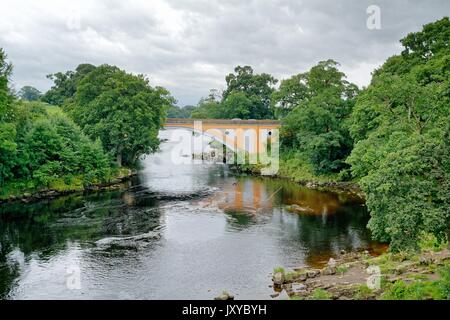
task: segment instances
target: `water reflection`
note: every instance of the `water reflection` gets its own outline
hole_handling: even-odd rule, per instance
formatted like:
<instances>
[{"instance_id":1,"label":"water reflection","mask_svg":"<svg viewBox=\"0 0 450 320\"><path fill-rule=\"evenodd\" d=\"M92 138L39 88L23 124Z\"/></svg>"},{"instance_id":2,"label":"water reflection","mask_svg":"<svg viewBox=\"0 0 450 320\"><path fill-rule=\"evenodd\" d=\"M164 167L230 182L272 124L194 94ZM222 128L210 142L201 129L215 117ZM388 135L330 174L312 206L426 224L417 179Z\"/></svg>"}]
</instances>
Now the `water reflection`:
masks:
<instances>
[{"instance_id":1,"label":"water reflection","mask_svg":"<svg viewBox=\"0 0 450 320\"><path fill-rule=\"evenodd\" d=\"M35 204L12 204L0 206L0 297L17 299L38 298L69 298L120 299L126 298L161 299L210 299L223 290L228 290L241 299L268 298L271 292L269 275L274 266L296 267L306 265L319 266L343 249L348 250L379 248L370 239L366 227L368 215L360 200L347 195L313 191L287 181L253 177L236 177L224 166L194 165L172 166L168 160L172 145L169 141L155 157L149 157L143 161L144 169L127 189L88 195L73 195ZM126 246L99 247L95 242L102 239L139 236L154 231L160 232L161 238L145 241L143 246L127 242ZM74 266L81 270L81 290L71 290L66 287L67 269ZM312 210L296 213L289 209L293 205Z\"/></svg>"}]
</instances>

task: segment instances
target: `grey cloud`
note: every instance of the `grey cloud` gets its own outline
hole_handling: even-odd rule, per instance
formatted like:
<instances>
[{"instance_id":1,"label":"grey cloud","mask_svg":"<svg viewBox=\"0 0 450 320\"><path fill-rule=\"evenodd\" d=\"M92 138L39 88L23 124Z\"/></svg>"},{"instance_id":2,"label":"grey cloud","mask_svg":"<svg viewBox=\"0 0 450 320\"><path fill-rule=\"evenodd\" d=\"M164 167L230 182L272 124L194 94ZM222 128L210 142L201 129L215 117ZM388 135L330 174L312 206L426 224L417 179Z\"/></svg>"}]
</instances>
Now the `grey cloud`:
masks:
<instances>
[{"instance_id":1,"label":"grey cloud","mask_svg":"<svg viewBox=\"0 0 450 320\"><path fill-rule=\"evenodd\" d=\"M223 89L225 76L238 64L252 65L257 72L268 72L280 79L305 71L319 61L330 58L339 61L351 80L360 85L368 84L372 70L390 56L400 52L398 40L410 32L419 30L423 24L439 19L450 13L450 4L449 0L421 1L406 0L390 1L385 0L335 1L330 0L228 1L189 0L119 1L81 1L75 5L70 1L11 1L0 22L0 47L4 47L15 67L13 79L17 87L33 85L44 91L52 84L45 78L45 74L73 69L80 63L89 62L95 64L107 63L114 64L131 72L147 74L153 85L162 85L168 88L178 100L180 105L194 104L212 88ZM370 30L366 29L367 7L373 4L380 6L382 30ZM78 15L78 25L71 29L67 19L74 18L73 14Z\"/></svg>"}]
</instances>

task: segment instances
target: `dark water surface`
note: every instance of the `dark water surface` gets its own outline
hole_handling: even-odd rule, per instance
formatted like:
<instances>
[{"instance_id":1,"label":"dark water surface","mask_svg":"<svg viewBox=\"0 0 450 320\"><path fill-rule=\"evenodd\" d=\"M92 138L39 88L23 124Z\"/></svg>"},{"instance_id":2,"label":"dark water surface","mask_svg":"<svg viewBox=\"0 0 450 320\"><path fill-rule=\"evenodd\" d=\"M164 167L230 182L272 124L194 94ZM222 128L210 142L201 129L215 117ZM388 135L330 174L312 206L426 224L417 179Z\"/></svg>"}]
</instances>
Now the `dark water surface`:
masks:
<instances>
[{"instance_id":1,"label":"dark water surface","mask_svg":"<svg viewBox=\"0 0 450 320\"><path fill-rule=\"evenodd\" d=\"M121 190L88 195L73 195L35 204L9 204L0 206L0 298L18 299L211 299L226 290L236 295L236 299L271 299L270 274L274 267L319 266L341 250L369 249L376 247L370 240L366 226L368 215L361 201L350 196L310 190L286 181L254 177L236 177L224 165L193 164L175 165L171 162L173 142L163 144L161 152L144 160L143 169L129 187ZM309 212L301 215L289 212L285 206L293 204L308 208Z\"/></svg>"}]
</instances>

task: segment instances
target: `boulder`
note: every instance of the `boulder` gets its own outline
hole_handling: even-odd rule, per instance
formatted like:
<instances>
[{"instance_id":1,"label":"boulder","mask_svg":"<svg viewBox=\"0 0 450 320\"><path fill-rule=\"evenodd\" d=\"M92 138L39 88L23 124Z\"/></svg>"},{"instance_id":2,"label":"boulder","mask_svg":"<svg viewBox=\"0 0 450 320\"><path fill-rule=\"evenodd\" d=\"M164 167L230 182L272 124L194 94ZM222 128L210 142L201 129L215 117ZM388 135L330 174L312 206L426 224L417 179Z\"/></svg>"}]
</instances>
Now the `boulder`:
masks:
<instances>
[{"instance_id":1,"label":"boulder","mask_svg":"<svg viewBox=\"0 0 450 320\"><path fill-rule=\"evenodd\" d=\"M322 274L325 275L332 275L336 274L336 267L332 267L328 266L326 268L322 270Z\"/></svg>"},{"instance_id":2,"label":"boulder","mask_svg":"<svg viewBox=\"0 0 450 320\"><path fill-rule=\"evenodd\" d=\"M225 301L228 300L234 300L234 296L230 294L226 291L225 290L222 294L217 297L214 298L214 300L221 300Z\"/></svg>"},{"instance_id":3,"label":"boulder","mask_svg":"<svg viewBox=\"0 0 450 320\"><path fill-rule=\"evenodd\" d=\"M282 285L284 282L284 274L281 272L276 272L273 276L272 280L275 285Z\"/></svg>"},{"instance_id":4,"label":"boulder","mask_svg":"<svg viewBox=\"0 0 450 320\"><path fill-rule=\"evenodd\" d=\"M320 271L318 270L309 270L306 274L307 278L313 278L317 277L320 273Z\"/></svg>"},{"instance_id":5,"label":"boulder","mask_svg":"<svg viewBox=\"0 0 450 320\"><path fill-rule=\"evenodd\" d=\"M328 267L332 267L332 268L334 267L335 268L337 264L336 260L334 258L330 258L327 264Z\"/></svg>"},{"instance_id":6,"label":"boulder","mask_svg":"<svg viewBox=\"0 0 450 320\"><path fill-rule=\"evenodd\" d=\"M294 292L303 291L307 289L306 285L297 283L293 283L292 285L292 289Z\"/></svg>"}]
</instances>

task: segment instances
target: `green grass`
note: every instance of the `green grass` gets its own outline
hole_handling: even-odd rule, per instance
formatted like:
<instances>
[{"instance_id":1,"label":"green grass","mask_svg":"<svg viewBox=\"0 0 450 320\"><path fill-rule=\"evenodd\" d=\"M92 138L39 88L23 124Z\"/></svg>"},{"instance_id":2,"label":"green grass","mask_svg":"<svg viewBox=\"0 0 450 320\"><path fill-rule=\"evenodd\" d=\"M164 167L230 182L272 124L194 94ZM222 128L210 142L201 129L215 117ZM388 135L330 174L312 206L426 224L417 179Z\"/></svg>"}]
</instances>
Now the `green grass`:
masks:
<instances>
[{"instance_id":1,"label":"green grass","mask_svg":"<svg viewBox=\"0 0 450 320\"><path fill-rule=\"evenodd\" d=\"M27 193L32 194L41 191L51 190L60 191L81 191L85 189L83 175L68 175L52 179L48 185L46 186L39 185L37 181L33 179L22 179L5 182L4 184L0 189L0 199L4 200L9 198L11 196L21 196ZM131 169L125 168L116 169L110 176L104 178L104 182L124 177L129 175ZM100 181L93 181L93 185L103 183Z\"/></svg>"},{"instance_id":2,"label":"green grass","mask_svg":"<svg viewBox=\"0 0 450 320\"><path fill-rule=\"evenodd\" d=\"M344 265L341 265L336 268L336 272L340 274L344 274L344 273L348 272L349 269L348 266Z\"/></svg>"},{"instance_id":3,"label":"green grass","mask_svg":"<svg viewBox=\"0 0 450 320\"><path fill-rule=\"evenodd\" d=\"M316 300L330 300L332 299L332 295L328 292L326 290L322 289L318 288L320 289L315 289L311 296L311 299Z\"/></svg>"},{"instance_id":4,"label":"green grass","mask_svg":"<svg viewBox=\"0 0 450 320\"><path fill-rule=\"evenodd\" d=\"M358 287L354 298L358 300L366 300L370 297L372 296L372 290L369 288L364 284L363 284L359 286Z\"/></svg>"},{"instance_id":5,"label":"green grass","mask_svg":"<svg viewBox=\"0 0 450 320\"><path fill-rule=\"evenodd\" d=\"M275 267L273 271L274 275L276 273L280 273L285 274L285 272L284 268L280 267L276 267L276 269Z\"/></svg>"},{"instance_id":6,"label":"green grass","mask_svg":"<svg viewBox=\"0 0 450 320\"><path fill-rule=\"evenodd\" d=\"M43 106L48 114L51 115L62 114L66 115L65 114L61 109L60 107L48 104L43 104Z\"/></svg>"},{"instance_id":7,"label":"green grass","mask_svg":"<svg viewBox=\"0 0 450 320\"><path fill-rule=\"evenodd\" d=\"M433 251L437 252L442 250L446 248L448 245L448 241L438 241L438 240L434 235L426 233L423 233L420 237L419 242L419 246L422 251Z\"/></svg>"},{"instance_id":8,"label":"green grass","mask_svg":"<svg viewBox=\"0 0 450 320\"><path fill-rule=\"evenodd\" d=\"M281 177L288 178L296 182L312 181L319 182L339 181L338 174L317 175L314 173L312 165L305 159L296 154L289 154L287 155L283 155L280 160L280 166L278 175Z\"/></svg>"},{"instance_id":9,"label":"green grass","mask_svg":"<svg viewBox=\"0 0 450 320\"><path fill-rule=\"evenodd\" d=\"M440 300L445 299L444 293L440 285L440 281L421 281L419 280L409 283L399 280L389 286L386 291L382 294L381 299L386 300L428 300L426 299Z\"/></svg>"}]
</instances>

